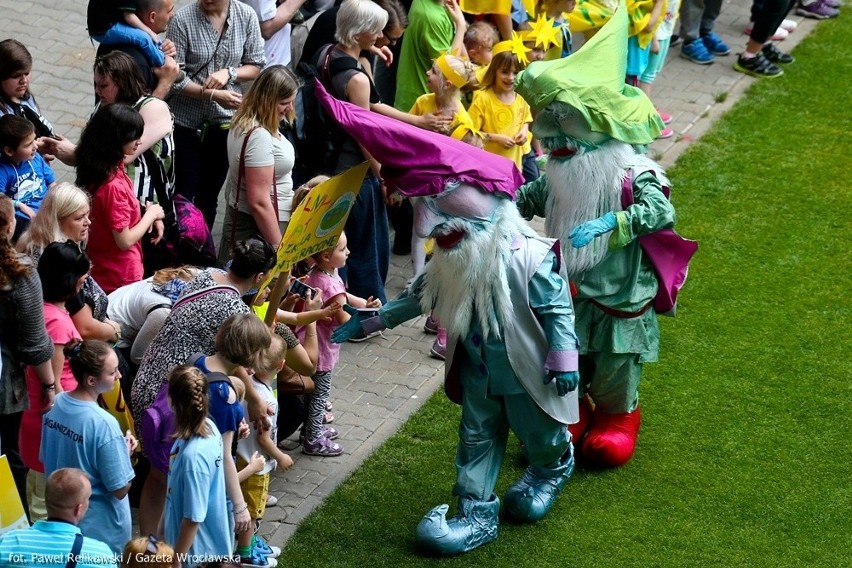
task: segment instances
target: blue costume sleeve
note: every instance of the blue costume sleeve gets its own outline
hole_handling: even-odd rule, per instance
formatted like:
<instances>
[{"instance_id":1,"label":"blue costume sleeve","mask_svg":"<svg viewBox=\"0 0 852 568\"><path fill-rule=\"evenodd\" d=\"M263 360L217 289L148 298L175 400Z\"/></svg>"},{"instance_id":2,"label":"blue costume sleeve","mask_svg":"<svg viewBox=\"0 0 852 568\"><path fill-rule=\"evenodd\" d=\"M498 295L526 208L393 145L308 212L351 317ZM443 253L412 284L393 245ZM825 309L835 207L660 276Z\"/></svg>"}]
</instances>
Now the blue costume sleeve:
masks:
<instances>
[{"instance_id":1,"label":"blue costume sleeve","mask_svg":"<svg viewBox=\"0 0 852 568\"><path fill-rule=\"evenodd\" d=\"M573 324L573 309L567 284L558 273L558 259L552 249L536 271L529 284L529 298L530 306L541 323L550 346L550 351L546 364L549 370L558 371L577 371L577 359L578 343Z\"/></svg>"},{"instance_id":2,"label":"blue costume sleeve","mask_svg":"<svg viewBox=\"0 0 852 568\"><path fill-rule=\"evenodd\" d=\"M416 317L423 313L420 303L420 292L422 288L423 280L423 276L421 275L396 298L381 308L378 314L387 328L392 328L398 325Z\"/></svg>"}]
</instances>

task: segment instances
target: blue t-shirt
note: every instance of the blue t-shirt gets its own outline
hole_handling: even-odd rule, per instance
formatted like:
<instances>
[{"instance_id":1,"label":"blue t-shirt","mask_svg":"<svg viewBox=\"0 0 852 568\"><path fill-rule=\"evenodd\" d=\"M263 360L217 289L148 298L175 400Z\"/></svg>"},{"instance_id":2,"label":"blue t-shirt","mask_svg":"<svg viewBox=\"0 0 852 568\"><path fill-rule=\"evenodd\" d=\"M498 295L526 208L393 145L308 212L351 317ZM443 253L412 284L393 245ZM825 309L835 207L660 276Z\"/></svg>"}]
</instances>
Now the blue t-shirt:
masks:
<instances>
[{"instance_id":1,"label":"blue t-shirt","mask_svg":"<svg viewBox=\"0 0 852 568\"><path fill-rule=\"evenodd\" d=\"M229 524L231 514L227 505L223 461L222 437L209 417L207 423L211 434L206 437L194 436L187 440L176 439L171 450L164 522L165 540L172 543L177 541L181 522L184 518L199 523L197 534L188 552L190 557L183 564L193 566L205 561L230 555L232 551L232 531Z\"/></svg>"},{"instance_id":2,"label":"blue t-shirt","mask_svg":"<svg viewBox=\"0 0 852 568\"><path fill-rule=\"evenodd\" d=\"M92 484L92 494L88 511L79 524L84 536L102 541L115 552L120 553L131 536L131 516L128 496L117 500L111 492L124 488L135 477L124 437L115 418L93 402L77 400L67 393L62 393L56 397L54 408L44 416L40 458L45 468L46 478L55 470L66 467L76 467L86 472Z\"/></svg>"},{"instance_id":3,"label":"blue t-shirt","mask_svg":"<svg viewBox=\"0 0 852 568\"><path fill-rule=\"evenodd\" d=\"M55 182L55 174L40 154L36 153L34 159L18 164L14 164L6 158L0 159L0 189L6 195L13 199L20 201L37 212L48 190L49 186ZM16 216L21 219L29 219L20 210L16 210Z\"/></svg>"}]
</instances>

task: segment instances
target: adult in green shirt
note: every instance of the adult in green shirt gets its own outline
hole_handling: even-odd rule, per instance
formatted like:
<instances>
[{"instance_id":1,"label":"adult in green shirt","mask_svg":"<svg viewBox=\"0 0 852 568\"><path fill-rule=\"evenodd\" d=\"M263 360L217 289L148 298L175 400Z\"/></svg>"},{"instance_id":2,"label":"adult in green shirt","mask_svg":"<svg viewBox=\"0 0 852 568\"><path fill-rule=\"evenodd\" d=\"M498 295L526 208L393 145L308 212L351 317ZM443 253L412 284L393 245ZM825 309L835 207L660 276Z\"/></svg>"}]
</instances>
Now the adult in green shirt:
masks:
<instances>
[{"instance_id":1,"label":"adult in green shirt","mask_svg":"<svg viewBox=\"0 0 852 568\"><path fill-rule=\"evenodd\" d=\"M408 113L418 96L428 93L426 73L432 66L434 59L446 52L453 52L462 56L466 56L463 39L466 28L464 16L456 0L414 0L408 15L409 19L409 26L404 35L397 76L397 87L394 107Z\"/></svg>"}]
</instances>

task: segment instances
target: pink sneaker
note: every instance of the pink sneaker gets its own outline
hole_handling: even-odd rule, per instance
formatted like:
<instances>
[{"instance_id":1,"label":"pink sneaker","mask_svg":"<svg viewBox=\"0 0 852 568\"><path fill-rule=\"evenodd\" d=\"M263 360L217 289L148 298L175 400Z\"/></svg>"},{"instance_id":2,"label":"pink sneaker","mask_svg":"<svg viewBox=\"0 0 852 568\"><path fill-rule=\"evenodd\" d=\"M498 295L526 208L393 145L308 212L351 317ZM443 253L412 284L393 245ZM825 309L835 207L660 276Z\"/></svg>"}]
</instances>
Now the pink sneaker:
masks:
<instances>
[{"instance_id":1,"label":"pink sneaker","mask_svg":"<svg viewBox=\"0 0 852 568\"><path fill-rule=\"evenodd\" d=\"M772 41L782 41L789 36L789 31L783 28L784 27L779 27L771 38ZM753 27L753 23L750 22L748 26L745 28L744 33L746 35L750 35L752 31Z\"/></svg>"},{"instance_id":2,"label":"pink sneaker","mask_svg":"<svg viewBox=\"0 0 852 568\"><path fill-rule=\"evenodd\" d=\"M670 114L666 112L659 109L657 109L658 114L664 125L669 125L673 120L673 116Z\"/></svg>"},{"instance_id":3,"label":"pink sneaker","mask_svg":"<svg viewBox=\"0 0 852 568\"><path fill-rule=\"evenodd\" d=\"M658 139L666 139L671 138L674 134L674 130L669 127L665 127L660 133L657 138Z\"/></svg>"},{"instance_id":4,"label":"pink sneaker","mask_svg":"<svg viewBox=\"0 0 852 568\"><path fill-rule=\"evenodd\" d=\"M786 30L789 34L795 31L798 25L796 21L789 19L785 19L780 23L780 28Z\"/></svg>"}]
</instances>

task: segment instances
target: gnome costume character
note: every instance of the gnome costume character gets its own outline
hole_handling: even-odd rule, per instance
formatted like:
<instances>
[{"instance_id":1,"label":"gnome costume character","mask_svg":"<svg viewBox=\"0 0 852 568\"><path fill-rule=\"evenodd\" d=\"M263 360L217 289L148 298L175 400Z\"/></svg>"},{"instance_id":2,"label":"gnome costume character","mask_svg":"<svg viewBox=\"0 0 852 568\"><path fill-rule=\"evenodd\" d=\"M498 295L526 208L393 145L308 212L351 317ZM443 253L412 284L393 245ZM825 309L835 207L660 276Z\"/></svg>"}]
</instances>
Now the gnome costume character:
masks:
<instances>
[{"instance_id":1,"label":"gnome costume character","mask_svg":"<svg viewBox=\"0 0 852 568\"><path fill-rule=\"evenodd\" d=\"M579 455L594 464L612 468L627 463L634 453L640 422L638 391L644 363L657 361L660 335L654 301L659 292L658 275L639 238L674 226L676 214L667 196L668 182L661 166L636 150L654 141L663 125L651 101L641 91L624 83L628 17L623 1L613 18L575 54L561 60L534 63L519 74L515 89L538 112L531 131L550 154L543 177L518 189L517 205L523 217L546 216L546 235L560 239L564 272L578 292L574 297L576 331L580 342L580 421L570 426Z\"/></svg>"},{"instance_id":2,"label":"gnome costume character","mask_svg":"<svg viewBox=\"0 0 852 568\"><path fill-rule=\"evenodd\" d=\"M353 318L333 333L332 340L340 343L355 335L390 328L432 310L448 332L445 391L462 409L456 465L457 477L453 492L458 498L458 513L447 520L448 504L435 507L417 525L417 545L427 553L445 555L463 553L497 538L500 501L493 492L504 457L509 429L522 441L530 466L504 497L504 508L516 519L529 522L540 520L550 509L574 470L573 448L567 424L577 420L577 343L572 320L573 312L567 283L560 275L556 241L537 236L520 216L511 198L522 180L513 162L449 138L409 126L327 96L318 85L319 98L328 113L368 151L382 161L382 175L387 186L412 199L418 236L435 238L434 254L423 273L396 299L383 306L374 317L360 319L352 309Z\"/></svg>"}]
</instances>

